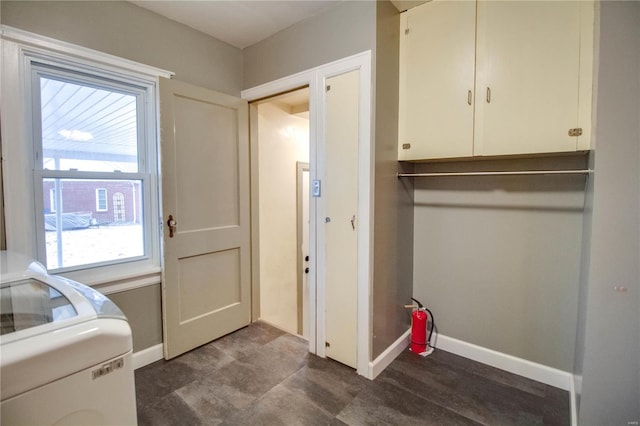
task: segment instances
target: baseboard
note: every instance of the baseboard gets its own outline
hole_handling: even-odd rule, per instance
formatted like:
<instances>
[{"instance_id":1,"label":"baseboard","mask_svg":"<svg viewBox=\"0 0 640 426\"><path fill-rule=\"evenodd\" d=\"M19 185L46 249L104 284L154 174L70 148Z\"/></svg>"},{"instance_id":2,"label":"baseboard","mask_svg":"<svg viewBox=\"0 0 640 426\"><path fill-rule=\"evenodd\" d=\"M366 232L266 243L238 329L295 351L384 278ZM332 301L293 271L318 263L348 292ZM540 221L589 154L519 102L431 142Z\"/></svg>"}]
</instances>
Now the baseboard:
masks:
<instances>
[{"instance_id":1,"label":"baseboard","mask_svg":"<svg viewBox=\"0 0 640 426\"><path fill-rule=\"evenodd\" d=\"M576 394L581 394L582 392L582 375L574 375L573 377L575 390Z\"/></svg>"},{"instance_id":2,"label":"baseboard","mask_svg":"<svg viewBox=\"0 0 640 426\"><path fill-rule=\"evenodd\" d=\"M453 338L441 335L437 335L434 346L438 349L453 353L460 356L470 359L543 383L565 390L570 391L573 387L573 375L567 372L520 358L469 343Z\"/></svg>"},{"instance_id":3,"label":"baseboard","mask_svg":"<svg viewBox=\"0 0 640 426\"><path fill-rule=\"evenodd\" d=\"M367 378L371 380L375 379L401 352L407 348L410 342L410 330L408 330L373 361L369 362L368 374Z\"/></svg>"},{"instance_id":4,"label":"baseboard","mask_svg":"<svg viewBox=\"0 0 640 426\"><path fill-rule=\"evenodd\" d=\"M582 377L583 376L573 375L573 378L570 391L570 399L571 421L571 426L578 426L577 399L577 395L581 393Z\"/></svg>"},{"instance_id":5,"label":"baseboard","mask_svg":"<svg viewBox=\"0 0 640 426\"><path fill-rule=\"evenodd\" d=\"M163 344L159 344L133 353L133 366L134 370L143 367L159 360L163 359Z\"/></svg>"},{"instance_id":6,"label":"baseboard","mask_svg":"<svg viewBox=\"0 0 640 426\"><path fill-rule=\"evenodd\" d=\"M567 372L496 351L442 335L436 335L435 346L439 349L488 365L543 383L568 391L570 395L570 410L572 426L577 426L577 415L576 390L580 392L582 378Z\"/></svg>"}]
</instances>

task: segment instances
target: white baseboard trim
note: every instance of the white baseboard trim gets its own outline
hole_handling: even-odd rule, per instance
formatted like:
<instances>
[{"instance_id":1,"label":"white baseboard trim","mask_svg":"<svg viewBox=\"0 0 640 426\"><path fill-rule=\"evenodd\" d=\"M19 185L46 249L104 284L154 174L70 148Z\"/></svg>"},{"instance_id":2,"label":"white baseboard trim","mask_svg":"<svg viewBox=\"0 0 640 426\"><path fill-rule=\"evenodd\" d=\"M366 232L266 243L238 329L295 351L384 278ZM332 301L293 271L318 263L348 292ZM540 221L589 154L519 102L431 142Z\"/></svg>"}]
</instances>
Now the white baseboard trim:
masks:
<instances>
[{"instance_id":1,"label":"white baseboard trim","mask_svg":"<svg viewBox=\"0 0 640 426\"><path fill-rule=\"evenodd\" d=\"M553 386L564 390L571 391L573 384L573 375L567 372L520 358L442 335L437 335L434 346L438 349L453 353L457 355L519 375L527 378Z\"/></svg>"},{"instance_id":2,"label":"white baseboard trim","mask_svg":"<svg viewBox=\"0 0 640 426\"><path fill-rule=\"evenodd\" d=\"M582 376L573 375L573 379L571 385L570 394L571 426L578 426L577 400L577 395L581 390L581 384ZM580 387L579 389L578 384ZM577 390L580 389L580 391Z\"/></svg>"},{"instance_id":3,"label":"white baseboard trim","mask_svg":"<svg viewBox=\"0 0 640 426\"><path fill-rule=\"evenodd\" d=\"M483 347L442 335L435 335L434 344L438 350L442 350L497 368L543 383L568 391L570 395L570 404L571 426L578 426L576 393L580 393L582 384L582 377L557 369ZM373 361L369 363L368 378L374 380L410 343L410 337L411 329L407 331Z\"/></svg>"},{"instance_id":4,"label":"white baseboard trim","mask_svg":"<svg viewBox=\"0 0 640 426\"><path fill-rule=\"evenodd\" d=\"M576 394L581 394L582 392L582 375L574 375L573 378L575 390Z\"/></svg>"},{"instance_id":5,"label":"white baseboard trim","mask_svg":"<svg viewBox=\"0 0 640 426\"><path fill-rule=\"evenodd\" d=\"M163 359L163 344L159 344L133 353L133 366L134 370L143 367L159 360Z\"/></svg>"},{"instance_id":6,"label":"white baseboard trim","mask_svg":"<svg viewBox=\"0 0 640 426\"><path fill-rule=\"evenodd\" d=\"M407 348L410 342L410 334L411 330L408 330L373 361L369 362L368 373L367 377L371 380L375 379L401 352Z\"/></svg>"},{"instance_id":7,"label":"white baseboard trim","mask_svg":"<svg viewBox=\"0 0 640 426\"><path fill-rule=\"evenodd\" d=\"M582 378L567 372L520 358L469 343L453 338L441 335L436 335L435 346L439 349L494 367L540 382L565 390L570 392L570 410L572 426L577 426L577 413L576 390L580 391Z\"/></svg>"}]
</instances>

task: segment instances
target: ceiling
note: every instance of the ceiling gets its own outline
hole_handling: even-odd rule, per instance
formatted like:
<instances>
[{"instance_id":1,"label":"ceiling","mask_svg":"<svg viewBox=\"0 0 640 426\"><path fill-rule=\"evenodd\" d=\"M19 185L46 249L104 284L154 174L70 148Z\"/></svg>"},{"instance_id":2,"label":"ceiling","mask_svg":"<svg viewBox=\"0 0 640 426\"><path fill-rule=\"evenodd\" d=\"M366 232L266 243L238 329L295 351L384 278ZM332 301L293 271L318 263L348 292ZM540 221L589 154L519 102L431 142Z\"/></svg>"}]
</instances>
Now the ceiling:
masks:
<instances>
[{"instance_id":1,"label":"ceiling","mask_svg":"<svg viewBox=\"0 0 640 426\"><path fill-rule=\"evenodd\" d=\"M214 37L240 49L250 46L280 31L306 19L324 12L342 0L256 0L252 1L242 0L201 0L197 1L167 0L130 1L137 5ZM402 11L428 0L392 0L393 4Z\"/></svg>"}]
</instances>

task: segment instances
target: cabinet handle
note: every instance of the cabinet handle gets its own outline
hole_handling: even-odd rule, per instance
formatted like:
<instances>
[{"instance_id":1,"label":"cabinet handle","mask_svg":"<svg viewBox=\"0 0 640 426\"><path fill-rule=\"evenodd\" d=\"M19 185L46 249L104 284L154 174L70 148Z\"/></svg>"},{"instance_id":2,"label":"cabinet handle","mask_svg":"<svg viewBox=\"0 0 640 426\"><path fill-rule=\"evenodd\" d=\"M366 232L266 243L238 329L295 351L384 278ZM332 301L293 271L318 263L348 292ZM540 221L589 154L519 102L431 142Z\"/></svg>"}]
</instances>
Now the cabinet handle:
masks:
<instances>
[{"instance_id":1,"label":"cabinet handle","mask_svg":"<svg viewBox=\"0 0 640 426\"><path fill-rule=\"evenodd\" d=\"M470 89L468 92L468 101L467 99L468 105L472 105L472 92Z\"/></svg>"},{"instance_id":2,"label":"cabinet handle","mask_svg":"<svg viewBox=\"0 0 640 426\"><path fill-rule=\"evenodd\" d=\"M486 99L487 103L490 103L491 101L491 91L490 87L487 87Z\"/></svg>"}]
</instances>

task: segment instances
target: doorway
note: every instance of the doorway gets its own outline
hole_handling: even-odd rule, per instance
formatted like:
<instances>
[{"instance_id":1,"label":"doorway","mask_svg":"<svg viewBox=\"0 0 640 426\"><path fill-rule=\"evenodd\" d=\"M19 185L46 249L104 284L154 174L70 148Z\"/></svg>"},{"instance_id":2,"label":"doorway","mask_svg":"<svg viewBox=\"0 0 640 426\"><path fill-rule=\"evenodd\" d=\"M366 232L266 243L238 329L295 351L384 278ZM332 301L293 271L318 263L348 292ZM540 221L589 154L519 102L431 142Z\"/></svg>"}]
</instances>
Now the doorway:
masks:
<instances>
[{"instance_id":1,"label":"doorway","mask_svg":"<svg viewBox=\"0 0 640 426\"><path fill-rule=\"evenodd\" d=\"M324 188L325 182L330 186L327 164L329 160L327 149L327 120L330 118L327 109L329 99L328 88L331 78L357 71L357 117L349 118L357 125L357 157L354 165L357 181L357 194L352 197L357 207L354 218L353 211L347 218L347 224L356 244L355 279L349 282L355 289L353 304L349 306L350 324L356 329L349 340L355 347L355 360L352 364L360 375L373 378L374 367L371 361L371 314L373 210L373 199L372 192L374 176L372 159L373 145L371 137L371 52L367 51L243 91L241 96L248 101L258 101L302 87L309 86L309 137L310 145L309 178L311 182L311 195L309 213L310 232L309 239L310 272L308 278L309 351L321 357L333 357L332 351L327 351L327 338L331 335L327 318L330 308L331 291L328 287L328 270L327 255L332 240L327 224L331 224L331 211ZM255 320L260 317L260 265L264 262L256 237L260 235L260 225L257 210L259 203L259 168L257 162L258 155L257 108L254 103L250 105L252 208L252 281L252 315ZM342 215L338 215L342 224Z\"/></svg>"},{"instance_id":2,"label":"doorway","mask_svg":"<svg viewBox=\"0 0 640 426\"><path fill-rule=\"evenodd\" d=\"M305 318L306 310L305 295L308 295L308 283L304 273L309 254L308 243L309 228L308 209L309 135L309 88L303 88L256 102L257 116L258 213L259 217L258 239L259 245L260 319L291 334L297 334L308 339L308 322ZM307 180L305 189L305 176Z\"/></svg>"}]
</instances>

